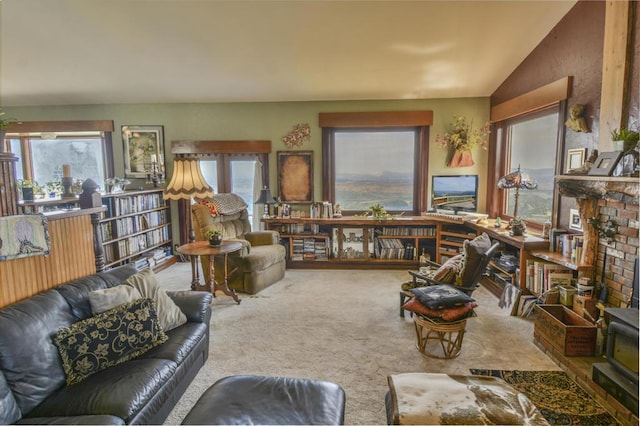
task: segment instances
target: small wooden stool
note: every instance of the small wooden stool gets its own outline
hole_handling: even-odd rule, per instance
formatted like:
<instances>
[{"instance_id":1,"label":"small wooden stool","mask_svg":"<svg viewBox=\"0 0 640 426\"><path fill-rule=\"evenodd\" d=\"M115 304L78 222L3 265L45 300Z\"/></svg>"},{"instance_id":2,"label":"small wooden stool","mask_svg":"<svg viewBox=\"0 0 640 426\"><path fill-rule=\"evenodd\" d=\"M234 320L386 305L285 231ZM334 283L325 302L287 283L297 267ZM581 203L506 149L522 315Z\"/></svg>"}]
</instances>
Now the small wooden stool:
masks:
<instances>
[{"instance_id":1,"label":"small wooden stool","mask_svg":"<svg viewBox=\"0 0 640 426\"><path fill-rule=\"evenodd\" d=\"M421 315L414 315L413 319L417 337L416 347L421 353L430 357L441 359L449 359L457 357L460 353L466 325L466 318L460 320L452 321L433 320ZM440 343L439 348L436 342L434 349L428 346L429 340ZM438 354L440 348L443 354Z\"/></svg>"}]
</instances>

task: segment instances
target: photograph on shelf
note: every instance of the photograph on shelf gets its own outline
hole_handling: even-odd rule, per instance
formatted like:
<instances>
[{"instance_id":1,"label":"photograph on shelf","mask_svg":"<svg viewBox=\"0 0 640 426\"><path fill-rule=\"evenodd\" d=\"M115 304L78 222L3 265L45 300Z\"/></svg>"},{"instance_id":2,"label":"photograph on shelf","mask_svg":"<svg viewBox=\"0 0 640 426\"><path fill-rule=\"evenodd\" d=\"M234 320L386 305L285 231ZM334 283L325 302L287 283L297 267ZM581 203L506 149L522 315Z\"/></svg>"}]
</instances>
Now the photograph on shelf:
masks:
<instances>
[{"instance_id":1,"label":"photograph on shelf","mask_svg":"<svg viewBox=\"0 0 640 426\"><path fill-rule=\"evenodd\" d=\"M313 151L277 151L278 188L281 201L292 204L309 204L313 202Z\"/></svg>"},{"instance_id":2,"label":"photograph on shelf","mask_svg":"<svg viewBox=\"0 0 640 426\"><path fill-rule=\"evenodd\" d=\"M569 149L567 154L566 171L567 172L578 169L582 167L585 160L586 148L578 148L576 149Z\"/></svg>"},{"instance_id":3,"label":"photograph on shelf","mask_svg":"<svg viewBox=\"0 0 640 426\"><path fill-rule=\"evenodd\" d=\"M582 231L582 224L578 209L570 209L569 222L569 229L570 229L578 231Z\"/></svg>"},{"instance_id":4,"label":"photograph on shelf","mask_svg":"<svg viewBox=\"0 0 640 426\"><path fill-rule=\"evenodd\" d=\"M589 171L588 175L605 176L610 176L622 155L624 153L621 151L616 151L612 152L608 152L600 153L597 158L593 165Z\"/></svg>"},{"instance_id":5,"label":"photograph on shelf","mask_svg":"<svg viewBox=\"0 0 640 426\"><path fill-rule=\"evenodd\" d=\"M163 126L129 125L124 125L122 128L122 137L124 149L125 177L136 178L146 178L152 171L154 166L158 169L164 169L164 153Z\"/></svg>"}]
</instances>

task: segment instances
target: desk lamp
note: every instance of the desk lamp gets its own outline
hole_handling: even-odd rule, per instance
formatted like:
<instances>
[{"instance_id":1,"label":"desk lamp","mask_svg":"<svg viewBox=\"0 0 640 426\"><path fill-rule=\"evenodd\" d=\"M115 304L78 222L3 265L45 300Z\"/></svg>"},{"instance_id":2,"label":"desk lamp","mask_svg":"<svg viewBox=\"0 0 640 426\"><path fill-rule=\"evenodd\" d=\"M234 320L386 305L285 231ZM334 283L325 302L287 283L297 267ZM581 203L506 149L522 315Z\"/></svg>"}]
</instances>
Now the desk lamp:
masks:
<instances>
[{"instance_id":1,"label":"desk lamp","mask_svg":"<svg viewBox=\"0 0 640 426\"><path fill-rule=\"evenodd\" d=\"M264 204L263 218L270 218L269 208L269 204L273 203L273 198L268 187L264 186L262 190L261 188L260 194L258 200L256 200L255 204Z\"/></svg>"},{"instance_id":2,"label":"desk lamp","mask_svg":"<svg viewBox=\"0 0 640 426\"><path fill-rule=\"evenodd\" d=\"M195 241L195 232L192 225L191 206L191 202L193 198L202 199L213 196L213 190L205 180L201 172L198 159L192 158L175 158L173 164L173 174L163 194L164 199L176 200L185 199L189 200L188 216L189 236L189 242Z\"/></svg>"},{"instance_id":3,"label":"desk lamp","mask_svg":"<svg viewBox=\"0 0 640 426\"><path fill-rule=\"evenodd\" d=\"M514 208L513 217L510 221L507 229L510 229L511 235L523 235L526 229L526 224L518 215L518 209L519 189L527 189L532 190L537 188L538 184L536 180L532 179L527 175L521 172L519 164L517 170L500 178L497 185L499 189L515 189L514 198Z\"/></svg>"}]
</instances>

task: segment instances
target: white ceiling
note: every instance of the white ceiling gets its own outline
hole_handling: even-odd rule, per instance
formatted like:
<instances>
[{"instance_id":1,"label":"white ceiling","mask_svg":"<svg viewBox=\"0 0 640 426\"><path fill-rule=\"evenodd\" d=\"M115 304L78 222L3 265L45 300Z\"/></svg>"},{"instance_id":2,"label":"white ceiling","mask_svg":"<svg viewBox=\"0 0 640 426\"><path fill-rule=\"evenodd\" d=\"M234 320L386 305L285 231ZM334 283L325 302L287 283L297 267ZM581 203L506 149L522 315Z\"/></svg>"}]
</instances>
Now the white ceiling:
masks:
<instances>
[{"instance_id":1,"label":"white ceiling","mask_svg":"<svg viewBox=\"0 0 640 426\"><path fill-rule=\"evenodd\" d=\"M142 103L403 99L489 96L574 5L574 1L301 1L125 0L0 0L0 106Z\"/></svg>"}]
</instances>

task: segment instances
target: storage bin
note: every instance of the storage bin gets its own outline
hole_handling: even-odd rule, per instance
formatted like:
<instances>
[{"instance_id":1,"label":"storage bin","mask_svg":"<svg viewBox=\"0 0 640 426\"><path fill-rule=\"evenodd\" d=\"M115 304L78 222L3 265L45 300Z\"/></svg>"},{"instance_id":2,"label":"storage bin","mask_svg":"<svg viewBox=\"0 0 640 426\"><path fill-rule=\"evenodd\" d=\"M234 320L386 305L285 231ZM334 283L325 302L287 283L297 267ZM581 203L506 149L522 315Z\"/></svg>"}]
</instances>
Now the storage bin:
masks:
<instances>
[{"instance_id":1,"label":"storage bin","mask_svg":"<svg viewBox=\"0 0 640 426\"><path fill-rule=\"evenodd\" d=\"M573 296L577 293L577 289L573 287L559 286L559 298L561 304L569 307L573 307Z\"/></svg>"},{"instance_id":2,"label":"storage bin","mask_svg":"<svg viewBox=\"0 0 640 426\"><path fill-rule=\"evenodd\" d=\"M546 348L550 350L556 350L567 356L594 356L597 331L596 326L592 324L569 309L562 305L536 305L537 312L534 325L534 338Z\"/></svg>"}]
</instances>

